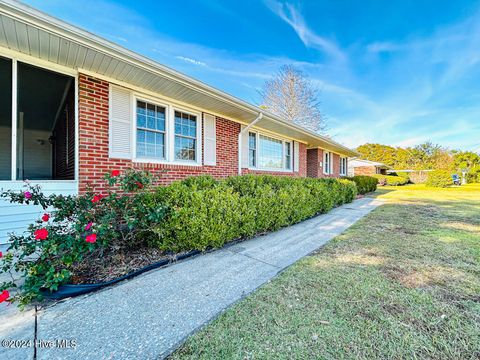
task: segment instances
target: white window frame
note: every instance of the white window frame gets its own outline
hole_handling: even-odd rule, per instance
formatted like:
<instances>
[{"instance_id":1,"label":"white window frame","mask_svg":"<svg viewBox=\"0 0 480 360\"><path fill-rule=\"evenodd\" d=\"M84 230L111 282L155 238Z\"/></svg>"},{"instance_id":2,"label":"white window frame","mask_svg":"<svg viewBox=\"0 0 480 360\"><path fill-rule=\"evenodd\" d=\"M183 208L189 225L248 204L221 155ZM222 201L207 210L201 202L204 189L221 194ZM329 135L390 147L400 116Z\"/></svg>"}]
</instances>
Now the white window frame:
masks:
<instances>
[{"instance_id":1,"label":"white window frame","mask_svg":"<svg viewBox=\"0 0 480 360\"><path fill-rule=\"evenodd\" d=\"M79 72L66 67L43 60L11 50L2 48L1 56L12 61L12 112L11 117L12 121L11 138L11 180L0 180L0 185L8 183L24 183L24 180L17 179L17 116L18 110L17 106L18 82L18 62L22 63L60 74L69 76L74 79L74 99L75 103L74 108L75 114L74 118L75 126L75 145L74 154L75 158L74 171L74 180L31 180L32 184L41 183L76 183L75 190L77 193L79 189L78 177L79 178L79 117L78 101L79 97L78 90L79 86Z\"/></svg>"},{"instance_id":2,"label":"white window frame","mask_svg":"<svg viewBox=\"0 0 480 360\"><path fill-rule=\"evenodd\" d=\"M293 142L289 141L284 141L283 144L283 164L286 171L293 171ZM289 146L289 150L290 152L288 156L290 158L288 163L288 167L285 165L287 164L286 159L287 154L286 151L286 147L287 143Z\"/></svg>"},{"instance_id":3,"label":"white window frame","mask_svg":"<svg viewBox=\"0 0 480 360\"><path fill-rule=\"evenodd\" d=\"M324 150L323 155L323 171L325 175L330 175L333 173L332 154L331 152L327 151ZM326 166L327 164L328 163L328 166ZM327 160L328 157L328 161Z\"/></svg>"},{"instance_id":4,"label":"white window frame","mask_svg":"<svg viewBox=\"0 0 480 360\"><path fill-rule=\"evenodd\" d=\"M251 133L255 134L256 138L255 161L256 166L254 167L250 166L250 147L248 147L248 168L252 170L266 171L277 172L293 172L293 141L273 135L269 133L265 133L260 131L255 130L253 131L249 131L248 136ZM282 169L277 168L259 167L259 158L261 153L260 144L260 135L270 138L282 141ZM290 167L288 170L285 165L285 146L286 142L290 144Z\"/></svg>"},{"instance_id":5,"label":"white window frame","mask_svg":"<svg viewBox=\"0 0 480 360\"><path fill-rule=\"evenodd\" d=\"M347 174L347 157L340 157L340 175L342 176L346 176Z\"/></svg>"},{"instance_id":6,"label":"white window frame","mask_svg":"<svg viewBox=\"0 0 480 360\"><path fill-rule=\"evenodd\" d=\"M172 107L171 119L172 125L171 145L172 147L172 161L180 163L201 163L202 156L201 151L201 147L199 147L199 141L201 137L202 133L202 115L191 111L176 107ZM174 150L175 142L175 135L176 137L175 130L175 111L186 114L196 116L196 132L195 145L196 143L195 150L195 160L189 160L175 159L175 148ZM186 136L182 135L177 135L181 137L191 138Z\"/></svg>"},{"instance_id":7,"label":"white window frame","mask_svg":"<svg viewBox=\"0 0 480 360\"><path fill-rule=\"evenodd\" d=\"M202 166L202 136L203 120L201 112L190 108L170 103L157 98L150 97L139 93L133 92L132 101L132 105L133 109L132 114L133 118L132 123L132 129L133 133L132 140L132 147L133 151L132 158L132 162L143 163L180 165L191 166ZM137 121L136 108L137 100L166 108L165 127L165 159L142 157L137 157ZM174 117L175 111L181 112L196 116L197 125L196 128L196 146L195 150L196 160L175 160L174 145L175 134L174 123L175 119Z\"/></svg>"},{"instance_id":8,"label":"white window frame","mask_svg":"<svg viewBox=\"0 0 480 360\"><path fill-rule=\"evenodd\" d=\"M258 137L256 132L252 132L250 130L248 133L248 167L253 169L257 168L258 162ZM250 145L250 138L252 134L254 135L255 139L255 148L251 148ZM253 167L250 163L250 151L253 150L255 155L254 158L254 164Z\"/></svg>"},{"instance_id":9,"label":"white window frame","mask_svg":"<svg viewBox=\"0 0 480 360\"><path fill-rule=\"evenodd\" d=\"M162 103L143 99L134 97L134 103L133 112L134 121L133 121L135 125L133 135L134 141L133 139L134 147L134 153L133 157L135 158L147 160L150 162L154 160L159 161L167 161L168 157L168 141L169 141L167 133L167 120L169 112L169 105ZM137 101L146 102L144 103L154 105L156 106L165 108L165 127L164 136L165 134L164 143L164 150L165 154L164 159L157 158L141 157L137 157L137 133L138 129L137 120ZM156 132L161 132L155 130L146 128L142 128L141 130Z\"/></svg>"}]
</instances>

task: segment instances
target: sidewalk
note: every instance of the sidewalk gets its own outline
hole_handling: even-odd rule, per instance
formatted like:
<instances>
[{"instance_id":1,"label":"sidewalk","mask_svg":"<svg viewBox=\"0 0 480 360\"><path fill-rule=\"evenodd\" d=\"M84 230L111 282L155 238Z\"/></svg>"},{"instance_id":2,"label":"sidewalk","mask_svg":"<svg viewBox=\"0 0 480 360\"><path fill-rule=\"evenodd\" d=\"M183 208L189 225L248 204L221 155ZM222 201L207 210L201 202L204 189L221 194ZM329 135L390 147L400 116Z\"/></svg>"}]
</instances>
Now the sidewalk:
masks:
<instances>
[{"instance_id":1,"label":"sidewalk","mask_svg":"<svg viewBox=\"0 0 480 360\"><path fill-rule=\"evenodd\" d=\"M76 349L37 348L37 359L157 359L166 356L183 342L188 336L211 320L228 307L271 279L286 267L315 250L342 232L383 202L377 199L363 198L333 210L329 213L263 236L181 262L172 266L152 271L117 285L95 293L63 301L39 312L37 318L37 340L76 340ZM8 309L9 315L4 313L4 307L0 307L0 339L33 339L35 318L33 310L19 315ZM0 346L0 359L33 359L33 349L6 349Z\"/></svg>"}]
</instances>

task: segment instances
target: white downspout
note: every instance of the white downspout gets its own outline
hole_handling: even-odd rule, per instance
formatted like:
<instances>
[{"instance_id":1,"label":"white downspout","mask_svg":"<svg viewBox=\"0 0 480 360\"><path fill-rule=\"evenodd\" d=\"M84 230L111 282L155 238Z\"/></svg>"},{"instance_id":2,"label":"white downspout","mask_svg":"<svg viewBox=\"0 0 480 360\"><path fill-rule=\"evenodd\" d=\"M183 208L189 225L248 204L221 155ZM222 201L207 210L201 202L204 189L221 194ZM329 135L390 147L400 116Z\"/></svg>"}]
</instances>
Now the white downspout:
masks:
<instances>
[{"instance_id":1,"label":"white downspout","mask_svg":"<svg viewBox=\"0 0 480 360\"><path fill-rule=\"evenodd\" d=\"M263 118L263 113L259 113L259 114L255 120L239 132L238 137L238 175L241 175L242 171L242 135L248 132L249 129L255 124Z\"/></svg>"}]
</instances>

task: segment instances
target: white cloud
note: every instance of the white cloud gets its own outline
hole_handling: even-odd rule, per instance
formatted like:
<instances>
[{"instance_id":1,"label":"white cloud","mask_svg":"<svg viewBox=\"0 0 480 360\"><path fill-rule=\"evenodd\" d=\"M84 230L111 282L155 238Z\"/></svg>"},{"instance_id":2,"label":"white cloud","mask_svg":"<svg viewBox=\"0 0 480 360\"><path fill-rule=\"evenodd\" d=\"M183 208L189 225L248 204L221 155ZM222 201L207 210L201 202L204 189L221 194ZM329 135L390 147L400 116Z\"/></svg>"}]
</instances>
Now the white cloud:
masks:
<instances>
[{"instance_id":1,"label":"white cloud","mask_svg":"<svg viewBox=\"0 0 480 360\"><path fill-rule=\"evenodd\" d=\"M266 2L269 9L282 19L285 22L295 31L297 35L306 47L320 50L337 59L343 61L347 58L344 54L335 43L317 34L307 26L304 18L298 9L293 5L289 3L283 3L272 0Z\"/></svg>"},{"instance_id":2,"label":"white cloud","mask_svg":"<svg viewBox=\"0 0 480 360\"><path fill-rule=\"evenodd\" d=\"M208 65L204 62L187 57L181 56L175 56L175 58L183 61L189 63L196 65L202 66L206 66Z\"/></svg>"}]
</instances>

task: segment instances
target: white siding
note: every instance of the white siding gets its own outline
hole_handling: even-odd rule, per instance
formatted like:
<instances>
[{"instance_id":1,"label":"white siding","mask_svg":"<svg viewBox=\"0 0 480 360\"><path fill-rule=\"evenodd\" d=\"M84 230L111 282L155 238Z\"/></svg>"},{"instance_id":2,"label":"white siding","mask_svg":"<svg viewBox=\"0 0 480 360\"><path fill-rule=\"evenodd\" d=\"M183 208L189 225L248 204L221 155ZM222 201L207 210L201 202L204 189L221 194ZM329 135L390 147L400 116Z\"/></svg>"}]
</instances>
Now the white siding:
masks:
<instances>
[{"instance_id":1,"label":"white siding","mask_svg":"<svg viewBox=\"0 0 480 360\"><path fill-rule=\"evenodd\" d=\"M44 212L40 206L10 203L5 198L0 198L0 245L8 242L8 234L13 232L20 234L34 221L38 219ZM44 194L49 195L54 193L66 195L76 195L78 186L76 181L36 181L31 184L39 184L42 188ZM7 181L0 181L0 191L7 190L16 190L20 191L24 190L24 183L20 181L11 182Z\"/></svg>"}]
</instances>

